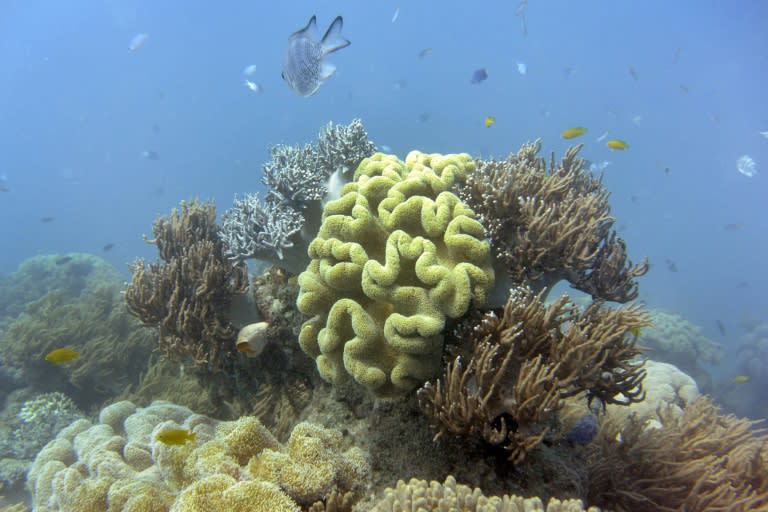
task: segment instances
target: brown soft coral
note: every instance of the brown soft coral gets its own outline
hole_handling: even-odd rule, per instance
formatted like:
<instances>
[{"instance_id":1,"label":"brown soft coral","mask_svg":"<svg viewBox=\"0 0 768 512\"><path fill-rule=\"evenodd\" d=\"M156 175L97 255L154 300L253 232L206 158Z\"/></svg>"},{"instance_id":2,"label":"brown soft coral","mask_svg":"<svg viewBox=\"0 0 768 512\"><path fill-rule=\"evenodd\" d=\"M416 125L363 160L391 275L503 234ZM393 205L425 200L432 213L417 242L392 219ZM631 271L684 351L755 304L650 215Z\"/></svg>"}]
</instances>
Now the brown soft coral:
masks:
<instances>
[{"instance_id":1,"label":"brown soft coral","mask_svg":"<svg viewBox=\"0 0 768 512\"><path fill-rule=\"evenodd\" d=\"M627 259L625 243L613 230L614 218L610 216L609 194L600 178L595 177L586 169L584 160L577 157L581 145L569 148L560 162L556 163L553 154L549 163L538 155L541 145L539 140L525 144L516 155L510 155L506 161L476 160L477 170L469 175L465 184L459 187L459 195L476 213L486 229L496 257L515 285L526 284L536 290L550 290L559 280L566 279L576 288L601 299L623 302L633 300L637 295L636 277L644 275L648 269L647 261L634 265Z\"/></svg>"},{"instance_id":2,"label":"brown soft coral","mask_svg":"<svg viewBox=\"0 0 768 512\"><path fill-rule=\"evenodd\" d=\"M635 347L632 332L649 323L647 314L636 305L607 310L597 302L581 311L564 295L548 306L528 288L512 289L502 317L489 312L478 322L457 333L457 339L471 339L470 354L458 354L447 366L441 378L422 387L418 393L420 404L440 434L450 433L479 438L492 445L499 445L509 452L509 459L517 464L547 435L562 405L562 399L585 391L603 403L629 404L643 399L641 382L644 376L641 364L632 361L641 352Z\"/></svg>"},{"instance_id":3,"label":"brown soft coral","mask_svg":"<svg viewBox=\"0 0 768 512\"><path fill-rule=\"evenodd\" d=\"M631 418L627 425L603 424L598 436L589 447L588 465L590 472L590 500L616 511L707 511L718 510L739 511L768 509L768 438L763 431L754 431L754 422L729 415L721 415L714 404L704 396L691 403L680 415L673 407L659 410L660 428L648 427L643 418Z\"/></svg>"},{"instance_id":4,"label":"brown soft coral","mask_svg":"<svg viewBox=\"0 0 768 512\"><path fill-rule=\"evenodd\" d=\"M196 365L216 369L222 365L221 359L236 357L234 339L237 331L225 315L234 297L244 293L248 286L247 268L241 263L233 263L224 257L215 219L216 213L213 203L203 203L194 200L181 203L179 210L174 209L170 217L159 217L152 228L156 239L147 241L157 246L162 262L148 265L140 258L132 265L133 277L125 293L128 309L147 326L157 327L159 331L158 350L173 360L188 361Z\"/></svg>"}]
</instances>

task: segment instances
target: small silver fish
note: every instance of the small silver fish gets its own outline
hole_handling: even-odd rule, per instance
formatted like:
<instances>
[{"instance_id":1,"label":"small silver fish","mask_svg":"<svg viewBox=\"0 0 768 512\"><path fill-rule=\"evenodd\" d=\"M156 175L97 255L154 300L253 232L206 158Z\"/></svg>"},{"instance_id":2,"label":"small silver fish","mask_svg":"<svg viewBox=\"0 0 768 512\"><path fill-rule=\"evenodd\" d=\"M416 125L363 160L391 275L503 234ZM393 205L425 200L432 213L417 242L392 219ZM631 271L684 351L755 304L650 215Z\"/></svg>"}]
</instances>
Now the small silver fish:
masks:
<instances>
[{"instance_id":1,"label":"small silver fish","mask_svg":"<svg viewBox=\"0 0 768 512\"><path fill-rule=\"evenodd\" d=\"M324 60L326 56L351 44L348 40L344 39L341 35L343 20L341 16L337 16L331 24L322 39L318 41L317 34L316 16L313 15L306 26L289 37L288 44L284 57L282 77L295 92L302 96L310 96L316 93L322 84L332 76L336 70L335 66Z\"/></svg>"}]
</instances>

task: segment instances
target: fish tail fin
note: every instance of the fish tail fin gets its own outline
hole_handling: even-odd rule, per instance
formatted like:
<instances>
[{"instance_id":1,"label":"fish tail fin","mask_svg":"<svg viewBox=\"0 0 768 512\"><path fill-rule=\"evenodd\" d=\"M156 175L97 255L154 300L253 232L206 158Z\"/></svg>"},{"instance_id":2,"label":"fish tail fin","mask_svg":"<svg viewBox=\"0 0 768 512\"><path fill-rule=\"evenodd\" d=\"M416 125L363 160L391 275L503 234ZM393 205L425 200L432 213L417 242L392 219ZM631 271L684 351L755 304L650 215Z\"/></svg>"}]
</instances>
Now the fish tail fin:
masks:
<instances>
[{"instance_id":1,"label":"fish tail fin","mask_svg":"<svg viewBox=\"0 0 768 512\"><path fill-rule=\"evenodd\" d=\"M324 55L337 51L350 45L352 43L341 36L341 32L343 25L343 20L341 16L337 16L327 30L321 41L321 48Z\"/></svg>"},{"instance_id":2,"label":"fish tail fin","mask_svg":"<svg viewBox=\"0 0 768 512\"><path fill-rule=\"evenodd\" d=\"M292 36L295 36L299 34L306 33L311 37L316 40L318 33L316 22L316 15L313 15L307 24L304 28L293 33Z\"/></svg>"},{"instance_id":3,"label":"fish tail fin","mask_svg":"<svg viewBox=\"0 0 768 512\"><path fill-rule=\"evenodd\" d=\"M188 440L192 442L196 441L196 434L195 432L191 432L186 436Z\"/></svg>"}]
</instances>

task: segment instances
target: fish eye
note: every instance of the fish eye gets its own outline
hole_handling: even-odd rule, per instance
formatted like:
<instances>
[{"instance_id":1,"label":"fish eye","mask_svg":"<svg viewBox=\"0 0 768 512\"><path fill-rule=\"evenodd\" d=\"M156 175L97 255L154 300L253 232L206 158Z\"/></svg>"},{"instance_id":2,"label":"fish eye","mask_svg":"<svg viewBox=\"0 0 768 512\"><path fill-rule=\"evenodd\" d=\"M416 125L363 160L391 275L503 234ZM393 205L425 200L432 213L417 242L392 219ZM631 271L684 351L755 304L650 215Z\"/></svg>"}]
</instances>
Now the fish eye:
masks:
<instances>
[{"instance_id":1,"label":"fish eye","mask_svg":"<svg viewBox=\"0 0 768 512\"><path fill-rule=\"evenodd\" d=\"M286 80L285 75L285 73L283 72L281 72L281 78L284 80Z\"/></svg>"}]
</instances>

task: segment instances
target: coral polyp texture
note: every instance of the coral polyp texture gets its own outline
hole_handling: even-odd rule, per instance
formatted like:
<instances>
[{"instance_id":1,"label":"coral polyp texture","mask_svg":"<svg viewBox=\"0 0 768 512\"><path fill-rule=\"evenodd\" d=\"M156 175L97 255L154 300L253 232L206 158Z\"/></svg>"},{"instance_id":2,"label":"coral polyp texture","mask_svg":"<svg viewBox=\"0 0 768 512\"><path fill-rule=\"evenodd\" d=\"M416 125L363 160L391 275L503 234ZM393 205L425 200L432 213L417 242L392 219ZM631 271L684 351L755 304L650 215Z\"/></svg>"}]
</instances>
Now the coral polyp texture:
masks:
<instances>
[{"instance_id":1,"label":"coral polyp texture","mask_svg":"<svg viewBox=\"0 0 768 512\"><path fill-rule=\"evenodd\" d=\"M573 287L590 294L595 298L623 302L633 300L638 294L636 279L648 271L647 261L634 265L627 258L625 243L612 228L615 220L610 216L609 193L600 179L593 176L578 155L581 145L569 148L561 160L556 163L553 154L549 163L538 155L541 147L540 140L525 145L505 161L477 160L478 168L459 190L459 196L477 212L479 219L488 231L495 256L514 285L525 284L536 290L550 290L562 279L569 281Z\"/></svg>"},{"instance_id":2,"label":"coral polyp texture","mask_svg":"<svg viewBox=\"0 0 768 512\"><path fill-rule=\"evenodd\" d=\"M235 421L221 422L198 414L169 402L157 401L147 408L138 408L130 402L122 401L103 409L96 424L81 419L67 427L39 453L29 473L28 482L36 512L99 512L104 511L139 512L197 512L210 511L299 512L303 503L311 505L334 493L360 492L369 476L368 454L356 448L343 450L341 432L306 423L298 424L285 447L255 418L246 416ZM166 445L156 440L156 434L169 429L183 429L195 434L195 440L181 445Z\"/></svg>"},{"instance_id":3,"label":"coral polyp texture","mask_svg":"<svg viewBox=\"0 0 768 512\"><path fill-rule=\"evenodd\" d=\"M599 508L593 507L585 508L580 500L573 499L559 500L552 497L546 505L538 497L530 498L509 495L488 497L483 494L481 490L457 483L454 477L449 475L443 484L435 481L429 482L413 478L407 483L399 480L395 489L385 489L385 496L372 508L370 512L431 511L484 512L584 512L599 512Z\"/></svg>"},{"instance_id":4,"label":"coral polyp texture","mask_svg":"<svg viewBox=\"0 0 768 512\"><path fill-rule=\"evenodd\" d=\"M310 264L299 277L300 291L297 304L301 312L312 317L302 327L299 337L301 348L315 359L320 374L327 382L340 383L350 376L381 398L407 393L435 374L440 368L445 320L463 315L472 305L481 306L493 281L489 244L484 238L484 230L471 209L449 190L474 170L474 163L468 154L430 155L414 151L403 162L394 156L378 153L362 161L351 182L344 186L341 198L326 203L318 236L309 245Z\"/></svg>"}]
</instances>

